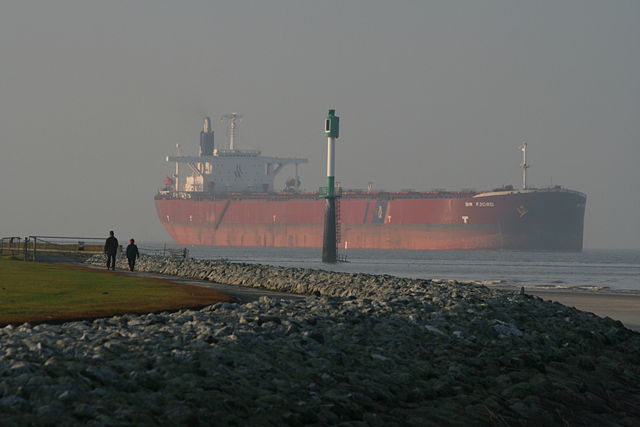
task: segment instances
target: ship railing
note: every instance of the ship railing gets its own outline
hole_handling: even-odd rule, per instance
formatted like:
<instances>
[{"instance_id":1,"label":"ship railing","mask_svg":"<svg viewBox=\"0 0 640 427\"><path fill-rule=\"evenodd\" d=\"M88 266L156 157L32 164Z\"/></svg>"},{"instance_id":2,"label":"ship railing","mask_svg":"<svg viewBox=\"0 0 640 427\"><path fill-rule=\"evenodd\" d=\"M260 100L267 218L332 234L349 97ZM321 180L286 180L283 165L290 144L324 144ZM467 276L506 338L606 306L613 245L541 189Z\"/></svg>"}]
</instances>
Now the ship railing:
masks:
<instances>
[{"instance_id":1,"label":"ship railing","mask_svg":"<svg viewBox=\"0 0 640 427\"><path fill-rule=\"evenodd\" d=\"M248 156L253 157L259 156L262 152L260 150L250 149L246 149L240 150L236 149L230 150L232 149L217 149L213 152L218 156L241 157L243 156L248 157Z\"/></svg>"},{"instance_id":2,"label":"ship railing","mask_svg":"<svg viewBox=\"0 0 640 427\"><path fill-rule=\"evenodd\" d=\"M159 190L155 198L158 199L190 199L191 197L190 193L182 191L164 190Z\"/></svg>"},{"instance_id":3,"label":"ship railing","mask_svg":"<svg viewBox=\"0 0 640 427\"><path fill-rule=\"evenodd\" d=\"M318 193L318 197L322 198L326 198L329 197L329 187L320 187ZM341 197L343 192L342 187L338 187L334 188L334 197Z\"/></svg>"}]
</instances>

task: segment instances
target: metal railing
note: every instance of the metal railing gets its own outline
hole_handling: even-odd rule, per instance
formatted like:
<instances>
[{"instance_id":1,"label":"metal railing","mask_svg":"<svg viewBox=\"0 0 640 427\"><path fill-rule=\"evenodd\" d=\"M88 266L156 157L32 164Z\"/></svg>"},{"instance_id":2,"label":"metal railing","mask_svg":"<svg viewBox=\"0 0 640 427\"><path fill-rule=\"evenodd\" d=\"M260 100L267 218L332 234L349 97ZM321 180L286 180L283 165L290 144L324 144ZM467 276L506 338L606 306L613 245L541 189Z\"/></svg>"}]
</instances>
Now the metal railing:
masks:
<instances>
[{"instance_id":1,"label":"metal railing","mask_svg":"<svg viewBox=\"0 0 640 427\"><path fill-rule=\"evenodd\" d=\"M0 240L0 256L23 257L26 244L21 237L2 237Z\"/></svg>"},{"instance_id":2,"label":"metal railing","mask_svg":"<svg viewBox=\"0 0 640 427\"><path fill-rule=\"evenodd\" d=\"M84 237L32 235L24 238L18 237L0 237L0 256L21 259L27 261L81 261L93 255L104 253L105 237ZM163 246L138 246L140 254L147 255L169 257L176 259L185 259L189 257L189 252L188 248L167 247L165 243ZM118 254L123 253L123 245L119 245Z\"/></svg>"},{"instance_id":3,"label":"metal railing","mask_svg":"<svg viewBox=\"0 0 640 427\"><path fill-rule=\"evenodd\" d=\"M147 255L168 257L175 258L181 258L185 259L189 257L189 252L188 248L180 248L168 247L165 243L162 248L154 247L138 246L139 251L141 255Z\"/></svg>"},{"instance_id":4,"label":"metal railing","mask_svg":"<svg viewBox=\"0 0 640 427\"><path fill-rule=\"evenodd\" d=\"M28 236L25 249L25 260L30 260L34 261L43 260L48 260L53 261L59 259L63 259L80 260L95 254L103 253L105 237L82 237L60 236Z\"/></svg>"}]
</instances>

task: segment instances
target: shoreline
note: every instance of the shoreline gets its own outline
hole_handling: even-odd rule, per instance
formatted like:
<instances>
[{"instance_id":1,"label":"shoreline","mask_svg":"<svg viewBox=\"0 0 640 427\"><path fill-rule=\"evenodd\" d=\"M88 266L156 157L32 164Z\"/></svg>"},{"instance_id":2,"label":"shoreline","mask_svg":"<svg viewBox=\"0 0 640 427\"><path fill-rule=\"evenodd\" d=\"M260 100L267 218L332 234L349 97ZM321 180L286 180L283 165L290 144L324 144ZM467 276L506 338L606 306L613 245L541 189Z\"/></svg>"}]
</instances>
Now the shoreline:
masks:
<instances>
[{"instance_id":1,"label":"shoreline","mask_svg":"<svg viewBox=\"0 0 640 427\"><path fill-rule=\"evenodd\" d=\"M608 317L621 322L628 328L640 332L640 295L634 294L624 293L620 291L613 292L609 291L600 291L596 292L586 291L568 290L564 289L560 290L540 289L530 287L525 289L526 294L533 295L548 301L557 302L566 306L595 314L601 317Z\"/></svg>"},{"instance_id":2,"label":"shoreline","mask_svg":"<svg viewBox=\"0 0 640 427\"><path fill-rule=\"evenodd\" d=\"M587 290L576 288L541 288L533 286L525 287L525 294L535 296L547 301L557 302L566 306L575 308L605 318L607 317L621 322L629 329L640 332L640 294L632 290L627 291L623 290L604 289L598 290ZM234 285L212 282L208 280L189 280L177 275L156 274L139 271L135 273L161 278L165 280L205 287L228 293L241 301L245 299L244 295L234 293L234 287L242 292L242 288L247 289L243 292L257 293L259 288L248 288L242 285ZM512 287L504 287L492 285L480 285L493 289L497 289L519 293L519 289ZM276 291L266 291L265 295L278 296ZM296 299L302 296L295 294L285 294ZM123 272L129 274L128 270ZM467 283L461 281L457 283Z\"/></svg>"},{"instance_id":3,"label":"shoreline","mask_svg":"<svg viewBox=\"0 0 640 427\"><path fill-rule=\"evenodd\" d=\"M361 273L336 273L326 270L318 270L290 267L279 267L255 263L228 262L224 260L214 260L192 259L184 264L181 260L145 257L140 260L138 271L185 279L201 281L203 286L210 287L215 283L225 286L238 286L246 288L263 289L297 295L303 294L334 295L346 296L351 295L353 290L348 286L337 292L322 284L323 280L331 281L331 277L343 276L346 280L364 277L394 277L403 282L409 283L419 280L387 275L372 275ZM636 332L640 332L640 294L630 290L563 288L541 288L524 286L525 293L599 316L619 321L626 327ZM489 289L500 290L516 294L520 292L520 288L491 283L471 281L444 280L435 278L428 281L434 284L459 284L467 286L483 286ZM88 260L85 264L103 264L102 258L98 256ZM280 281L274 277L278 276L286 272ZM121 258L119 267L125 267ZM324 277L320 281L318 275Z\"/></svg>"},{"instance_id":4,"label":"shoreline","mask_svg":"<svg viewBox=\"0 0 640 427\"><path fill-rule=\"evenodd\" d=\"M524 286L526 294L535 296L547 301L555 302L593 314L603 318L610 318L621 322L629 329L640 333L640 291L607 288L589 289L578 287L550 287ZM294 298L302 297L299 292L286 292L282 293L275 289L267 289L265 293L260 293L260 288L246 283L230 283L218 282L208 277L186 277L177 270L170 272L153 271L153 267L147 271L145 261L134 274L154 276L163 280L172 281L214 289L224 293L229 293L241 301L247 301L256 299L260 296L279 296L289 295ZM515 293L519 293L521 288L488 281L451 280L434 278L429 280L434 283L457 283L467 285L484 286L490 289L497 289ZM95 262L95 257L93 262L88 260L80 263L74 262L67 264L81 265L87 267L99 267L103 262ZM272 266L268 264L234 262L239 265L254 265L267 269ZM128 269L122 263L120 272L129 274ZM204 260L192 259L198 264ZM280 267L285 269L297 267ZM344 273L348 274L360 274L358 273Z\"/></svg>"},{"instance_id":5,"label":"shoreline","mask_svg":"<svg viewBox=\"0 0 640 427\"><path fill-rule=\"evenodd\" d=\"M492 425L498 423L506 425L636 425L640 424L640 335L617 321L544 300L533 295L459 282L439 282L375 275L211 261L140 257L140 270L199 282L222 283L297 295L297 299L263 296L246 303L220 303L198 310L130 315L56 325L24 325L0 328L0 367L5 371L0 407L8 424L207 425L214 419L224 425L354 425ZM94 264L103 265L101 257L94 257Z\"/></svg>"}]
</instances>

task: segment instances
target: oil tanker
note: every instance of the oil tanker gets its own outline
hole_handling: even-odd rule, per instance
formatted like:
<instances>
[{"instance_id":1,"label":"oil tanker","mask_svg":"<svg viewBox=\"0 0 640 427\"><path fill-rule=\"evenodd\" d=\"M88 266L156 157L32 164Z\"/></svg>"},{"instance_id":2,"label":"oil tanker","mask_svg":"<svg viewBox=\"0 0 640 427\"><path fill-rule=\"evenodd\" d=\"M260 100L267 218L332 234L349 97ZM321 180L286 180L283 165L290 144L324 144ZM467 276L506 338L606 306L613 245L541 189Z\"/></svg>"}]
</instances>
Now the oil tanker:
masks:
<instances>
[{"instance_id":1,"label":"oil tanker","mask_svg":"<svg viewBox=\"0 0 640 427\"><path fill-rule=\"evenodd\" d=\"M582 251L586 194L558 186L546 188L531 188L527 184L526 144L522 144L522 188L507 186L486 191L378 191L370 187L364 190L338 189L337 208L337 239L339 248L403 250L502 250ZM176 243L184 245L322 248L325 202L320 192L303 192L298 174L299 165L307 163L307 159L262 156L258 150L241 150L236 147L236 135L241 116L236 112L222 117L227 123L227 139L225 148L215 148L210 118L205 118L200 137L199 156L186 156L178 155L166 157L166 161L175 164L175 172L164 179L164 186L154 197L159 219L168 233ZM279 191L274 188L274 178L288 165L295 167L295 173Z\"/></svg>"}]
</instances>

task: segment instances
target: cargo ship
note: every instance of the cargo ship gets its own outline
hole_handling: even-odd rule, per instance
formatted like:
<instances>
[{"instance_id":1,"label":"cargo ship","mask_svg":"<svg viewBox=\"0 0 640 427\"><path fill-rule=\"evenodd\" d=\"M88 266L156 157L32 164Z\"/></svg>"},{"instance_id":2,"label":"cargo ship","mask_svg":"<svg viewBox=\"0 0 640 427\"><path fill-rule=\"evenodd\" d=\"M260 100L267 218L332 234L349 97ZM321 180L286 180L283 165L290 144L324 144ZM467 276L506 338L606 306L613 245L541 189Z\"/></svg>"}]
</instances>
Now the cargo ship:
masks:
<instances>
[{"instance_id":1,"label":"cargo ship","mask_svg":"<svg viewBox=\"0 0 640 427\"><path fill-rule=\"evenodd\" d=\"M581 251L583 247L583 232L586 194L558 186L546 188L531 188L527 184L526 144L522 144L522 188L507 186L486 191L379 191L370 187L365 190L350 190L338 188L337 221L338 247L353 249L420 250L510 250ZM210 118L205 118L200 137L199 156L186 156L178 155L166 157L166 161L175 164L175 172L164 179L164 187L155 195L155 204L159 218L167 232L176 243L183 245L322 248L323 242L323 227L325 203L318 192L302 191L297 167L309 161L303 158L268 157L255 150L241 150L236 147L237 128L242 119L238 113L222 116L227 123L227 140L224 148L216 148ZM274 189L274 178L287 166L293 166L295 175L286 181L283 189Z\"/></svg>"}]
</instances>

